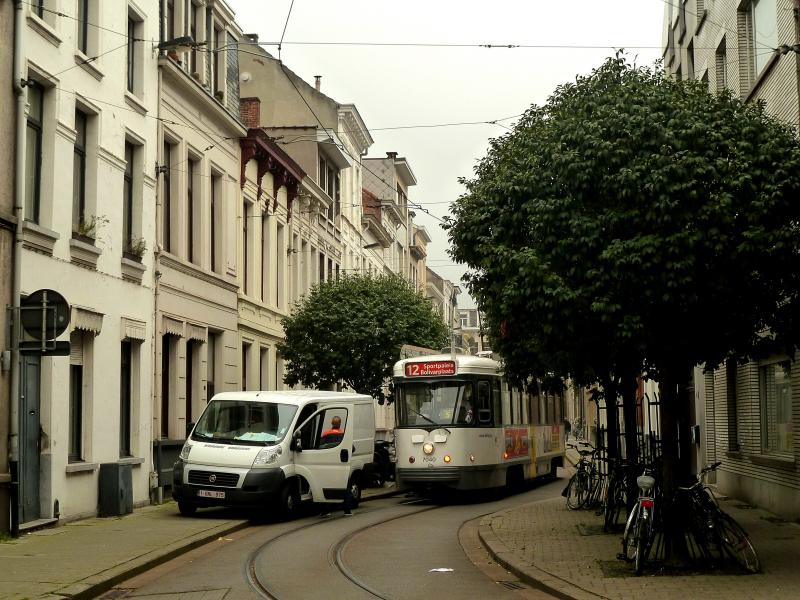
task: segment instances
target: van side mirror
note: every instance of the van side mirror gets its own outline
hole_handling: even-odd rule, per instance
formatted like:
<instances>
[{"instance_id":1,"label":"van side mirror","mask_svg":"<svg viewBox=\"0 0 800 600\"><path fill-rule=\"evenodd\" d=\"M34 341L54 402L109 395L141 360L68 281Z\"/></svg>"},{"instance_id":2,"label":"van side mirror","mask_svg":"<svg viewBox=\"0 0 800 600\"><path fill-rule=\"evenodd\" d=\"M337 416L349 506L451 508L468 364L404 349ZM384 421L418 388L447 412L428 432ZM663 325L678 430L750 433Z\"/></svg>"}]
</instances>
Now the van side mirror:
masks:
<instances>
[{"instance_id":1,"label":"van side mirror","mask_svg":"<svg viewBox=\"0 0 800 600\"><path fill-rule=\"evenodd\" d=\"M299 431L294 434L290 443L290 449L298 452L302 452L302 443Z\"/></svg>"}]
</instances>

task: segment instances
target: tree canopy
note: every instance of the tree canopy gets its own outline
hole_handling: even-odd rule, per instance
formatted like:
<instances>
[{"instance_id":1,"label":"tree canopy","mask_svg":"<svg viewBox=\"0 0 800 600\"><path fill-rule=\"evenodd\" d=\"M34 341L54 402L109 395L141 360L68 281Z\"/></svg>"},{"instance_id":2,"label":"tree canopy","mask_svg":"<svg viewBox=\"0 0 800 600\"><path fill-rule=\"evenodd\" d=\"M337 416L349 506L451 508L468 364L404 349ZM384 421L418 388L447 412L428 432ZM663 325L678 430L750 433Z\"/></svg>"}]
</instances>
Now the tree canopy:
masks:
<instances>
[{"instance_id":1,"label":"tree canopy","mask_svg":"<svg viewBox=\"0 0 800 600\"><path fill-rule=\"evenodd\" d=\"M428 301L405 280L397 276L383 276L347 275L337 281L323 282L298 302L291 314L282 320L286 339L278 345L278 350L288 362L284 380L289 385L301 384L309 387L330 388L340 381L358 392L368 394L380 400L385 400L383 384L390 375L393 364L399 360L401 347L406 344L439 349L447 343L447 329Z\"/></svg>"},{"instance_id":2,"label":"tree canopy","mask_svg":"<svg viewBox=\"0 0 800 600\"><path fill-rule=\"evenodd\" d=\"M795 131L766 114L763 104L744 103L727 92L711 95L702 82L673 80L659 69L632 66L619 54L589 74L557 88L544 106L531 106L511 132L492 142L487 155L479 162L447 225L453 258L470 266L466 285L487 316L494 348L505 357L507 373L522 379L550 372L572 375L587 384L607 372L642 371L656 375L701 364L716 366L725 358L751 356L769 342L790 350L797 345L800 290L800 145Z\"/></svg>"}]
</instances>

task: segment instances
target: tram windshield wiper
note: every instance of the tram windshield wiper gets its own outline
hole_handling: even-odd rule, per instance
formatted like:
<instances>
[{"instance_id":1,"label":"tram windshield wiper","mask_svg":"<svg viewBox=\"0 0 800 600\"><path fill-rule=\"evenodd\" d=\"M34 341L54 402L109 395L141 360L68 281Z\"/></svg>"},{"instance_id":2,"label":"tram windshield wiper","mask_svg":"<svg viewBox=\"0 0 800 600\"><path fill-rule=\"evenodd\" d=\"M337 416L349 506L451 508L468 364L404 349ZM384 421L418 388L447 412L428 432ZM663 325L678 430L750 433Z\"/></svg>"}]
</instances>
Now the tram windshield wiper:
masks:
<instances>
[{"instance_id":1,"label":"tram windshield wiper","mask_svg":"<svg viewBox=\"0 0 800 600\"><path fill-rule=\"evenodd\" d=\"M438 423L407 405L408 410L416 415L420 416L422 418L438 428L443 429L449 434L452 432L449 429Z\"/></svg>"}]
</instances>

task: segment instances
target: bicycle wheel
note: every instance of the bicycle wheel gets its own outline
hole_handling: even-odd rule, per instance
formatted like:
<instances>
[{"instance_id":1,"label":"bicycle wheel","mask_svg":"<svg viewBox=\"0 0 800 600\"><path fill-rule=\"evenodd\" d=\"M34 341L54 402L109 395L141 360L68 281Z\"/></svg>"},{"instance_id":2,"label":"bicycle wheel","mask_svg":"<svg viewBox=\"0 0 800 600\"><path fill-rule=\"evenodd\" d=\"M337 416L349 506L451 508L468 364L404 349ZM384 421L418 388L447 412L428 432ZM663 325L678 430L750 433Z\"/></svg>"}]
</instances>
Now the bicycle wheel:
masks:
<instances>
[{"instance_id":1,"label":"bicycle wheel","mask_svg":"<svg viewBox=\"0 0 800 600\"><path fill-rule=\"evenodd\" d=\"M622 538L622 551L621 558L627 562L633 562L635 559L636 546L635 541L637 534L641 505L637 503L632 510L627 519Z\"/></svg>"},{"instance_id":2,"label":"bicycle wheel","mask_svg":"<svg viewBox=\"0 0 800 600\"><path fill-rule=\"evenodd\" d=\"M590 489L590 481L588 473L583 470L579 470L571 477L567 492L567 507L574 510L581 508L587 500Z\"/></svg>"},{"instance_id":3,"label":"bicycle wheel","mask_svg":"<svg viewBox=\"0 0 800 600\"><path fill-rule=\"evenodd\" d=\"M720 511L720 514L716 522L716 532L726 553L738 563L745 570L752 573L756 573L760 571L760 562L756 552L747 534L741 526L730 516Z\"/></svg>"},{"instance_id":4,"label":"bicycle wheel","mask_svg":"<svg viewBox=\"0 0 800 600\"><path fill-rule=\"evenodd\" d=\"M604 519L604 531L610 531L617 526L621 515L623 515L626 507L626 495L624 487L624 480L616 476L609 479Z\"/></svg>"},{"instance_id":5,"label":"bicycle wheel","mask_svg":"<svg viewBox=\"0 0 800 600\"><path fill-rule=\"evenodd\" d=\"M635 572L637 576L642 574L649 549L652 528L651 517L651 513L644 512L640 518L636 533L636 537L634 542L636 546L635 555Z\"/></svg>"}]
</instances>

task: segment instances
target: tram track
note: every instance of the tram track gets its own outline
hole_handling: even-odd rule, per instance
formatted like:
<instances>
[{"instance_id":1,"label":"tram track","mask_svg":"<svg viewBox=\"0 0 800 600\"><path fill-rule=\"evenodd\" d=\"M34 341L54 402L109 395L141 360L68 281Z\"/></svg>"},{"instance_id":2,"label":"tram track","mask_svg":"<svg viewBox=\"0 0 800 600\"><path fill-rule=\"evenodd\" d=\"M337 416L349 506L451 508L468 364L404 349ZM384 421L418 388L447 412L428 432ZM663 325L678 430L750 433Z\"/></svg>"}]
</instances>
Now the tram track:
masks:
<instances>
[{"instance_id":1,"label":"tram track","mask_svg":"<svg viewBox=\"0 0 800 600\"><path fill-rule=\"evenodd\" d=\"M444 506L428 506L419 510L371 523L348 533L339 540L330 548L328 557L329 561L350 583L366 592L378 600L395 600L395 598L373 588L349 569L344 561L343 554L348 543L357 536L374 527L430 511L444 508ZM266 550L281 540L302 531L331 523L331 521L321 521L302 525L284 532L267 541L249 555L245 568L247 581L253 591L266 600L286 600L271 589L268 583L259 579L256 567L256 563ZM418 503L420 499L399 503L406 506Z\"/></svg>"}]
</instances>

